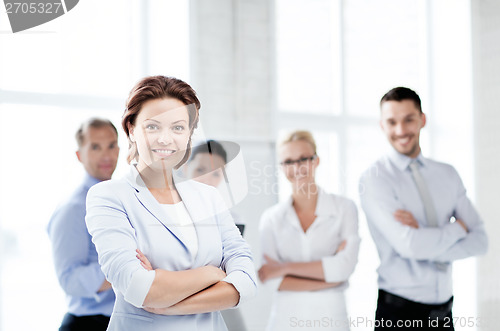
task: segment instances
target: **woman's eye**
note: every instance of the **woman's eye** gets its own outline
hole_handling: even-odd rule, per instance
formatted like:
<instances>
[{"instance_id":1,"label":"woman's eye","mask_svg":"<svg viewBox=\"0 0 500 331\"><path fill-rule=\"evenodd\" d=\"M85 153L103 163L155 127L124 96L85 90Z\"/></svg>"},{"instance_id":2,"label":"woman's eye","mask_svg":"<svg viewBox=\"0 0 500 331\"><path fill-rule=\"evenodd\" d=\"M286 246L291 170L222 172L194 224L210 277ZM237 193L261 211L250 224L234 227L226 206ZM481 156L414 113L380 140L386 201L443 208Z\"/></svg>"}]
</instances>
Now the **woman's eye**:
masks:
<instances>
[{"instance_id":1,"label":"woman's eye","mask_svg":"<svg viewBox=\"0 0 500 331\"><path fill-rule=\"evenodd\" d=\"M158 125L154 124L147 124L146 127L147 130L157 130L159 128Z\"/></svg>"},{"instance_id":2,"label":"woman's eye","mask_svg":"<svg viewBox=\"0 0 500 331\"><path fill-rule=\"evenodd\" d=\"M174 131L183 131L185 129L184 126L178 125L173 127Z\"/></svg>"}]
</instances>

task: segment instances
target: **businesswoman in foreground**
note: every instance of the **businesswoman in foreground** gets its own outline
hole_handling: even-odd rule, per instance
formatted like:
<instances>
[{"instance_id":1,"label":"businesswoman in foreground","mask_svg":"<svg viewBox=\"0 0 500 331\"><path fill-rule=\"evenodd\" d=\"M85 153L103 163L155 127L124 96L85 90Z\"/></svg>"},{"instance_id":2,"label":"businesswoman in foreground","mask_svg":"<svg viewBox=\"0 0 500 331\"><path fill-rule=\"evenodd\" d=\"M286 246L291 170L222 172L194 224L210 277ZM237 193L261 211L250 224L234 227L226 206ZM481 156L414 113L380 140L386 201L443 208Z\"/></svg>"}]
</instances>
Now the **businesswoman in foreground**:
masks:
<instances>
[{"instance_id":1,"label":"businesswoman in foreground","mask_svg":"<svg viewBox=\"0 0 500 331\"><path fill-rule=\"evenodd\" d=\"M219 311L237 306L255 293L255 275L250 249L241 236L216 189L194 181L175 181L174 171L189 159L192 132L197 127L200 104L193 89L183 81L171 77L156 76L143 78L130 92L122 123L130 144L128 162L134 161L124 179L106 181L92 187L87 196L87 226L97 249L100 264L116 295L116 301L108 329L113 331L142 330L227 330ZM138 252L144 255L151 264L153 270L149 270L137 257Z\"/></svg>"},{"instance_id":2,"label":"businesswoman in foreground","mask_svg":"<svg viewBox=\"0 0 500 331\"><path fill-rule=\"evenodd\" d=\"M323 191L315 182L315 171L319 164L319 158L316 153L316 144L311 134L306 131L296 131L289 134L278 148L278 155L282 169L292 188L292 197L266 210L261 218L260 229L263 264L259 271L259 277L270 290L276 291L267 330L271 331L294 330L349 330L344 294L348 279L356 266L359 246L357 210L355 204L349 199Z\"/></svg>"}]
</instances>

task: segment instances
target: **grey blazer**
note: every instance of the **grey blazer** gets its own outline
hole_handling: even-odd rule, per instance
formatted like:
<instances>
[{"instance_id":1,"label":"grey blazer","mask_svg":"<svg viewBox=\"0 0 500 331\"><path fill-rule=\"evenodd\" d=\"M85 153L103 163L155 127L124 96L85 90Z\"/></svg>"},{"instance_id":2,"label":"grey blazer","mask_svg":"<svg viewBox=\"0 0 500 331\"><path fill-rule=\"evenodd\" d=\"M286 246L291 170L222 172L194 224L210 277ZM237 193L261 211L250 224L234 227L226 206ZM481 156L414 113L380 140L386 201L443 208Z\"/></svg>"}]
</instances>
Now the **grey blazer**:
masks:
<instances>
[{"instance_id":1,"label":"grey blazer","mask_svg":"<svg viewBox=\"0 0 500 331\"><path fill-rule=\"evenodd\" d=\"M206 265L220 266L228 276L223 280L234 285L240 295L238 306L256 293L256 278L250 248L241 236L216 188L190 180L174 183L194 223L198 238L198 253L194 257L185 246L183 235L174 225L145 185L134 165L123 179L105 181L93 186L88 193L86 223L98 253L99 262L107 280L111 283L116 294L116 300L108 331L168 330L205 331L227 329L219 312L190 315L164 316L152 314L141 308L155 276L155 272L144 270L136 256L136 248L140 249L150 261L154 269L159 268L172 271L185 270Z\"/></svg>"}]
</instances>

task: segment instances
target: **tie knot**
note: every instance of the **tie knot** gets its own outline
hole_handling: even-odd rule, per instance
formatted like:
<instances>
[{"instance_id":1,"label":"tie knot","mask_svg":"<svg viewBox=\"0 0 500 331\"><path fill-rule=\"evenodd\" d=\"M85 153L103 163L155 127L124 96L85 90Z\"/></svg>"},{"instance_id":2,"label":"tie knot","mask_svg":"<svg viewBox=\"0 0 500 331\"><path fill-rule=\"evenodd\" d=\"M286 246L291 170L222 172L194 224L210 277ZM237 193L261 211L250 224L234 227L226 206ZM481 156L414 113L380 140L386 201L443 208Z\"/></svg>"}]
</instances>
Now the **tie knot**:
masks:
<instances>
[{"instance_id":1,"label":"tie knot","mask_svg":"<svg viewBox=\"0 0 500 331\"><path fill-rule=\"evenodd\" d=\"M418 170L420 167L419 162L415 159L410 162L409 167L412 171Z\"/></svg>"}]
</instances>

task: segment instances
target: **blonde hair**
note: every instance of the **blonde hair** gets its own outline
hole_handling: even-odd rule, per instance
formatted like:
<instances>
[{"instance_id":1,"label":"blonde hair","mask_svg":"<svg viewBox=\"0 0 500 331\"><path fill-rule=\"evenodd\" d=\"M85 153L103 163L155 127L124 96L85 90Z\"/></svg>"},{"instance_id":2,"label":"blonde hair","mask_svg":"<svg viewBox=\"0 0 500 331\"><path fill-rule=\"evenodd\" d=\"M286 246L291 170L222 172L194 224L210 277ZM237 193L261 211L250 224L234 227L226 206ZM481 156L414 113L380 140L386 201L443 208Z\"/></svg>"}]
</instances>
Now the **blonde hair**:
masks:
<instances>
[{"instance_id":1,"label":"blonde hair","mask_svg":"<svg viewBox=\"0 0 500 331\"><path fill-rule=\"evenodd\" d=\"M309 131L303 130L297 130L287 134L281 142L280 141L279 147L281 147L286 144L295 141L303 141L309 143L313 149L315 155L316 153L316 144L314 139L312 135Z\"/></svg>"}]
</instances>

